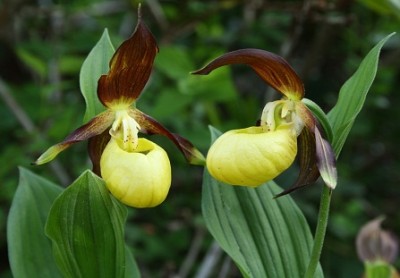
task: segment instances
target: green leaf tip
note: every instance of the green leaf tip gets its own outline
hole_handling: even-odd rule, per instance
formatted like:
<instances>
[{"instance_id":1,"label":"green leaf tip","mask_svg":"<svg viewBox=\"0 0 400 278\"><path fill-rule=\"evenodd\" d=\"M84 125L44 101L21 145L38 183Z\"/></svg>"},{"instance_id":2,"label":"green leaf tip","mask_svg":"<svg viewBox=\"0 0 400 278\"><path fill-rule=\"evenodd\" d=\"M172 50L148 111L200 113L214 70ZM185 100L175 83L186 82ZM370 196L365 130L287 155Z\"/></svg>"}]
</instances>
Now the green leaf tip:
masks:
<instances>
[{"instance_id":1,"label":"green leaf tip","mask_svg":"<svg viewBox=\"0 0 400 278\"><path fill-rule=\"evenodd\" d=\"M7 236L8 256L11 270L14 277L32 277L33 273L35 277L52 278L62 277L58 269L53 256L51 242L44 234L44 225L53 202L62 191L61 187L45 179L22 167L19 167L19 183L13 199L7 221ZM40 251L40 256L37 255Z\"/></svg>"},{"instance_id":2,"label":"green leaf tip","mask_svg":"<svg viewBox=\"0 0 400 278\"><path fill-rule=\"evenodd\" d=\"M332 146L337 158L341 151L349 133L357 116L363 107L366 97L376 75L378 66L379 55L383 46L395 33L393 32L384 38L374 46L362 61L360 65L353 75L346 81L340 90L338 100L336 104L328 114L328 118L331 124L333 132Z\"/></svg>"},{"instance_id":3,"label":"green leaf tip","mask_svg":"<svg viewBox=\"0 0 400 278\"><path fill-rule=\"evenodd\" d=\"M97 96L97 84L100 77L108 72L109 68L109 63L115 51L109 36L107 28L105 28L99 40L92 49L86 58L82 65L79 78L81 92L86 104L86 109L83 122L87 122L96 115L102 112L105 108L101 103Z\"/></svg>"},{"instance_id":4,"label":"green leaf tip","mask_svg":"<svg viewBox=\"0 0 400 278\"><path fill-rule=\"evenodd\" d=\"M90 170L86 170L56 199L50 211L46 226L46 233L53 243L54 256L59 267L65 277L123 277L125 273L125 255L124 228L127 212L126 207L113 198L106 188L102 179L97 176Z\"/></svg>"}]
</instances>

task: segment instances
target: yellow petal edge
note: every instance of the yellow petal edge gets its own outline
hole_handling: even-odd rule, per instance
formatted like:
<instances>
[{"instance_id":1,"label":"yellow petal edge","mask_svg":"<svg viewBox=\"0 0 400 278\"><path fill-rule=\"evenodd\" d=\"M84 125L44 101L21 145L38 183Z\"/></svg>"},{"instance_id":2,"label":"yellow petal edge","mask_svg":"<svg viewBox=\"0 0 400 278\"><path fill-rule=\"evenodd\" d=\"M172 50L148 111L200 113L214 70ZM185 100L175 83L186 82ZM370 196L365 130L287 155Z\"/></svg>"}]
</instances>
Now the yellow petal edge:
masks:
<instances>
[{"instance_id":1,"label":"yellow petal edge","mask_svg":"<svg viewBox=\"0 0 400 278\"><path fill-rule=\"evenodd\" d=\"M233 130L226 132L217 139L211 147L207 156L207 168L211 175L216 179L225 183L233 185L248 186L255 187L273 179L289 167L293 162L297 153L297 143L296 135L291 128L279 128L274 131L265 132L262 127L249 127L249 128Z\"/></svg>"},{"instance_id":2,"label":"yellow petal edge","mask_svg":"<svg viewBox=\"0 0 400 278\"><path fill-rule=\"evenodd\" d=\"M101 174L108 188L113 195L123 203L129 206L140 208L153 207L159 205L164 201L168 193L171 183L171 165L167 153L160 147L154 143L144 138L139 138L137 149L133 152L127 152L120 148L116 140L111 139L103 152L100 162Z\"/></svg>"}]
</instances>

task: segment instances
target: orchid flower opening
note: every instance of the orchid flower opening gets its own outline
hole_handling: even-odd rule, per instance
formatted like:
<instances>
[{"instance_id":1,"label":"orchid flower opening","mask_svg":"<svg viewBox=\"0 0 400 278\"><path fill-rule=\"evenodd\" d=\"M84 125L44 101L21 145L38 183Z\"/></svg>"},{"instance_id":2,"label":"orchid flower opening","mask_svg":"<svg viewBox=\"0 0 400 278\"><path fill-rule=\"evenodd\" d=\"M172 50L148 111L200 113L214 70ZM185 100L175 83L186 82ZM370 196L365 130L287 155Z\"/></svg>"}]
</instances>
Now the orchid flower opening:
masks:
<instances>
[{"instance_id":1,"label":"orchid flower opening","mask_svg":"<svg viewBox=\"0 0 400 278\"><path fill-rule=\"evenodd\" d=\"M89 139L89 154L93 164L93 171L102 177L111 193L122 202L132 207L155 207L164 201L168 193L171 183L171 166L166 152L159 146L149 140L139 137L139 133L152 134L158 134L168 137L179 149L190 164L204 165L204 157L189 141L178 135L170 132L156 120L136 108L136 101L142 92L149 79L158 49L155 39L141 19L140 9L139 7L138 22L136 28L132 36L121 44L110 61L108 73L98 79L97 96L106 109L88 122L74 131L61 142L51 147L36 160L35 164L40 165L48 162L55 158L58 154L73 144Z\"/></svg>"},{"instance_id":2,"label":"orchid flower opening","mask_svg":"<svg viewBox=\"0 0 400 278\"><path fill-rule=\"evenodd\" d=\"M207 167L211 175L216 179L228 184L255 187L273 179L291 166L298 155L301 173L293 185L277 196L284 195L306 185L313 183L321 175L326 185L333 189L336 185L337 177L334 154L330 143L322 137L323 131L319 122L304 102L304 87L302 81L293 69L282 57L267 51L256 49L242 49L227 53L215 59L201 69L192 73L205 75L222 66L236 64L244 64L250 66L265 82L283 95L282 99L267 103L262 111L259 125L241 129L232 130L225 133L218 138L211 147L207 155Z\"/></svg>"}]
</instances>

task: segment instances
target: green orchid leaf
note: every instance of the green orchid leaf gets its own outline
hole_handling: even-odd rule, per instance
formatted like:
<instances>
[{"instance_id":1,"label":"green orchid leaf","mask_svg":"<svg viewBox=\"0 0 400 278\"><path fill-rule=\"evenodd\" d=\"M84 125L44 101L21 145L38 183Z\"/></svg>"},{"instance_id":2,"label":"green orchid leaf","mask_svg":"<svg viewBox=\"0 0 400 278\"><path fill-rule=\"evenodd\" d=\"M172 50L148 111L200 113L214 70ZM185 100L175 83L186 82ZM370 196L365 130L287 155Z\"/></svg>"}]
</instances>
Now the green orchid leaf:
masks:
<instances>
[{"instance_id":1,"label":"green orchid leaf","mask_svg":"<svg viewBox=\"0 0 400 278\"><path fill-rule=\"evenodd\" d=\"M97 95L97 88L98 80L100 76L107 73L109 69L109 62L114 54L115 50L111 42L107 29L105 29L100 39L91 51L85 60L82 66L80 73L80 85L81 91L86 103L86 111L84 117L84 122L88 121L96 115L105 110Z\"/></svg>"},{"instance_id":2,"label":"green orchid leaf","mask_svg":"<svg viewBox=\"0 0 400 278\"><path fill-rule=\"evenodd\" d=\"M303 277L310 257L313 239L305 218L290 196L274 199L274 196L281 192L282 188L272 181L256 188L227 185L217 181L210 176L207 170L205 170L203 182L202 203L202 211L207 226L212 235L238 266L244 277ZM212 128L211 130L213 141L219 136L219 132ZM322 271L319 266L316 277L323 277Z\"/></svg>"},{"instance_id":3,"label":"green orchid leaf","mask_svg":"<svg viewBox=\"0 0 400 278\"><path fill-rule=\"evenodd\" d=\"M388 39L394 35L394 32L380 41L366 56L355 73L345 82L340 91L338 100L335 106L327 115L332 127L334 136L333 138L332 145L337 157L338 156L343 147L343 146L356 118L363 106L368 92L376 75L380 51Z\"/></svg>"},{"instance_id":4,"label":"green orchid leaf","mask_svg":"<svg viewBox=\"0 0 400 278\"><path fill-rule=\"evenodd\" d=\"M46 226L46 233L53 243L53 251L58 265L65 277L125 277L126 255L124 239L124 225L127 213L126 207L113 198L106 188L102 180L90 171L86 171L59 196L52 206Z\"/></svg>"},{"instance_id":5,"label":"green orchid leaf","mask_svg":"<svg viewBox=\"0 0 400 278\"><path fill-rule=\"evenodd\" d=\"M125 278L132 278L132 277L136 278L140 278L141 276L139 269L133 256L132 253L126 245L125 250L125 260L126 264L125 273Z\"/></svg>"},{"instance_id":6,"label":"green orchid leaf","mask_svg":"<svg viewBox=\"0 0 400 278\"><path fill-rule=\"evenodd\" d=\"M38 176L26 169L20 167L20 175L19 184L12 203L7 222L7 240L10 266L14 277L46 277L50 278L62 277L58 269L52 253L51 241L45 235L44 228L47 217L53 202L62 191L62 188L39 176Z\"/></svg>"}]
</instances>

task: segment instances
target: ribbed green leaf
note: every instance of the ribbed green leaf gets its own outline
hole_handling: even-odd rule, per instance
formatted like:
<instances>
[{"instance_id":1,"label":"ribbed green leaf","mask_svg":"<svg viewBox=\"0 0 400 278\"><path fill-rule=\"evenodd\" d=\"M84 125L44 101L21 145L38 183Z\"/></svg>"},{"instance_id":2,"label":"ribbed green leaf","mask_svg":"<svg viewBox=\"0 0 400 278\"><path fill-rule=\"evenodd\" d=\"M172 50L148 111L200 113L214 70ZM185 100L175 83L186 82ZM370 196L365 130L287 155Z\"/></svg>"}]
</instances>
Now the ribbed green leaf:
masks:
<instances>
[{"instance_id":1,"label":"ribbed green leaf","mask_svg":"<svg viewBox=\"0 0 400 278\"><path fill-rule=\"evenodd\" d=\"M126 263L125 274L125 278L140 278L141 276L139 269L130 250L129 250L127 246L125 249L125 259Z\"/></svg>"},{"instance_id":2,"label":"ribbed green leaf","mask_svg":"<svg viewBox=\"0 0 400 278\"><path fill-rule=\"evenodd\" d=\"M8 217L7 228L7 240L10 266L14 277L30 277L51 278L62 277L58 269L52 254L51 241L45 236L44 229L45 223L52 204L58 195L62 192L62 188L39 176L38 176L26 169L20 167L20 175L19 184L12 203Z\"/></svg>"},{"instance_id":3,"label":"ribbed green leaf","mask_svg":"<svg viewBox=\"0 0 400 278\"><path fill-rule=\"evenodd\" d=\"M392 33L380 41L366 56L355 73L345 82L340 91L338 100L335 106L328 114L328 118L332 126L334 137L333 136L332 146L337 156L338 156L353 125L355 119L361 110L364 104L368 92L376 75L379 56L381 49L386 42L395 33Z\"/></svg>"},{"instance_id":4,"label":"ribbed green leaf","mask_svg":"<svg viewBox=\"0 0 400 278\"><path fill-rule=\"evenodd\" d=\"M127 213L127 208L112 197L106 188L104 182L90 171L86 171L56 199L51 209L46 226L46 233L53 242L53 251L58 265L65 277L125 277L125 260L124 225Z\"/></svg>"},{"instance_id":5,"label":"ribbed green leaf","mask_svg":"<svg viewBox=\"0 0 400 278\"><path fill-rule=\"evenodd\" d=\"M80 73L80 85L81 91L86 103L86 111L84 117L84 122L90 121L90 119L104 110L104 108L97 96L97 84L98 80L102 74L106 74L109 69L109 62L113 55L115 50L110 40L107 29L106 28L100 39L91 51L85 60L82 66Z\"/></svg>"},{"instance_id":6,"label":"ribbed green leaf","mask_svg":"<svg viewBox=\"0 0 400 278\"><path fill-rule=\"evenodd\" d=\"M305 272L310 257L313 239L305 218L290 196L272 199L283 190L273 182L269 182L257 188L252 188L227 185L219 182L212 178L206 170L203 178L202 210L208 229L221 246L235 262L245 277L301 277ZM219 134L215 129L211 129L213 142ZM319 268L316 277L323 277L321 268Z\"/></svg>"}]
</instances>

